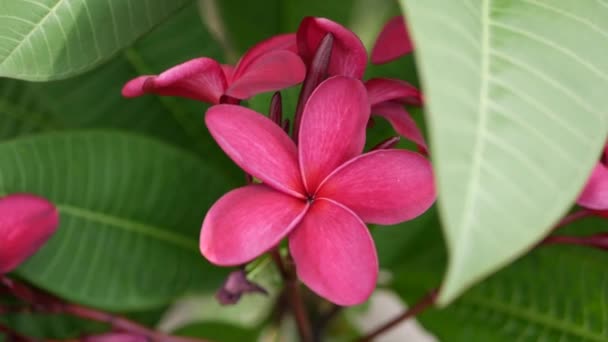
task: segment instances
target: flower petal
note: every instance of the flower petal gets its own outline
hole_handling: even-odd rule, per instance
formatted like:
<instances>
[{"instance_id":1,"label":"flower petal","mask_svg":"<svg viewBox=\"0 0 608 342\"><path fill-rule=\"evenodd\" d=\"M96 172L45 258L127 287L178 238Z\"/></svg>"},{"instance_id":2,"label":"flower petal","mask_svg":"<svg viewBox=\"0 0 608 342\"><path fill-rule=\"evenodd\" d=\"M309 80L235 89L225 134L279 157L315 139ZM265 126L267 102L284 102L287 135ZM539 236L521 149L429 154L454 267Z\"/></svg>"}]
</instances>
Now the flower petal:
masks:
<instances>
[{"instance_id":1,"label":"flower petal","mask_svg":"<svg viewBox=\"0 0 608 342\"><path fill-rule=\"evenodd\" d=\"M583 207L595 210L608 210L608 167L600 163L598 163L593 170L590 177L585 186L577 201L578 204Z\"/></svg>"},{"instance_id":2,"label":"flower petal","mask_svg":"<svg viewBox=\"0 0 608 342\"><path fill-rule=\"evenodd\" d=\"M54 233L59 223L59 215L57 209L49 202L45 199L33 195L25 194L12 194L0 199L0 275L11 271L17 267L25 260L38 251Z\"/></svg>"},{"instance_id":3,"label":"flower petal","mask_svg":"<svg viewBox=\"0 0 608 342\"><path fill-rule=\"evenodd\" d=\"M314 192L322 180L338 166L362 152L365 142L365 132L370 113L370 109L365 89L360 81L349 77L337 76L322 82L311 95L304 108L302 118L299 135L299 158L303 181L310 193Z\"/></svg>"},{"instance_id":4,"label":"flower petal","mask_svg":"<svg viewBox=\"0 0 608 342\"><path fill-rule=\"evenodd\" d=\"M379 64L386 63L410 53L413 49L413 44L409 36L403 16L396 16L387 22L380 33L376 41L372 51L371 61L375 64Z\"/></svg>"},{"instance_id":5,"label":"flower petal","mask_svg":"<svg viewBox=\"0 0 608 342\"><path fill-rule=\"evenodd\" d=\"M304 190L298 166L297 151L295 144L280 127L261 114L249 109L235 105L217 105L210 108L207 112L205 118L208 129L217 142L233 161L249 174L261 180L269 186L294 196L304 198Z\"/></svg>"},{"instance_id":6,"label":"flower petal","mask_svg":"<svg viewBox=\"0 0 608 342\"><path fill-rule=\"evenodd\" d=\"M402 104L393 102L385 102L371 107L371 112L386 119L400 135L414 142L423 153L428 153L428 149L424 138L416 123L405 109Z\"/></svg>"},{"instance_id":7,"label":"flower petal","mask_svg":"<svg viewBox=\"0 0 608 342\"><path fill-rule=\"evenodd\" d=\"M260 56L273 51L285 50L297 53L296 33L284 34L276 35L257 44L248 50L241 58L237 64L237 68L239 75L242 70L246 69L248 65Z\"/></svg>"},{"instance_id":8,"label":"flower petal","mask_svg":"<svg viewBox=\"0 0 608 342\"><path fill-rule=\"evenodd\" d=\"M226 92L227 95L240 99L246 99L260 93L279 90L298 84L304 80L306 73L306 68L300 57L296 54L289 51L283 50L281 51L272 51L264 54L255 59L243 69L237 69L233 75L232 82Z\"/></svg>"},{"instance_id":9,"label":"flower petal","mask_svg":"<svg viewBox=\"0 0 608 342\"><path fill-rule=\"evenodd\" d=\"M351 209L364 221L370 223L389 225L399 223L414 218L426 211L435 201L436 196L431 165L427 159L416 153L403 150L378 150L360 156L346 163L329 176L317 192L316 197L328 198L340 203Z\"/></svg>"},{"instance_id":10,"label":"flower petal","mask_svg":"<svg viewBox=\"0 0 608 342\"><path fill-rule=\"evenodd\" d=\"M331 33L334 37L334 43L328 73L331 75L339 75L352 77L362 79L367 62L367 54L364 46L360 39L351 31L341 25L326 18L306 17L302 21L297 32L297 37L298 51L304 60L308 65L312 60L314 55L321 41L327 33Z\"/></svg>"},{"instance_id":11,"label":"flower petal","mask_svg":"<svg viewBox=\"0 0 608 342\"><path fill-rule=\"evenodd\" d=\"M158 95L183 97L210 103L219 103L219 100L226 88L226 79L220 65L214 60L207 58L196 58L173 67L156 76L140 76L130 81L123 87L122 92L123 96L128 97L136 97L148 93L153 93Z\"/></svg>"},{"instance_id":12,"label":"flower petal","mask_svg":"<svg viewBox=\"0 0 608 342\"><path fill-rule=\"evenodd\" d=\"M366 89L367 89L370 102L372 106L386 101L397 101L401 103L418 106L422 106L422 94L416 87L402 80L383 78L374 78L365 82Z\"/></svg>"},{"instance_id":13,"label":"flower petal","mask_svg":"<svg viewBox=\"0 0 608 342\"><path fill-rule=\"evenodd\" d=\"M375 289L378 273L378 262L374 243L367 228L360 218L347 208L332 201L322 199L315 201L301 222L289 237L289 248L295 262L298 276L309 288L321 296L338 305L355 305L366 301Z\"/></svg>"},{"instance_id":14,"label":"flower petal","mask_svg":"<svg viewBox=\"0 0 608 342\"><path fill-rule=\"evenodd\" d=\"M277 245L300 221L308 207L307 202L290 196L261 184L257 184L239 188L228 193L218 200L208 212L202 225L200 240L200 251L212 263L224 266L232 266L242 264L250 261Z\"/></svg>"}]
</instances>

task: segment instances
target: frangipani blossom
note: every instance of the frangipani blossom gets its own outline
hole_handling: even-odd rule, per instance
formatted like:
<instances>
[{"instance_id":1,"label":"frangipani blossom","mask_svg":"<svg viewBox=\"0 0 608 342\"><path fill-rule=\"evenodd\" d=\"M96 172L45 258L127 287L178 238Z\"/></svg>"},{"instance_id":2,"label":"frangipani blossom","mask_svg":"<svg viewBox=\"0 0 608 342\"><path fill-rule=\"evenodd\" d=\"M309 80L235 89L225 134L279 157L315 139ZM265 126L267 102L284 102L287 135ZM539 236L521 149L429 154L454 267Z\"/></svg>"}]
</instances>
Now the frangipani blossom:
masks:
<instances>
[{"instance_id":1,"label":"frangipani blossom","mask_svg":"<svg viewBox=\"0 0 608 342\"><path fill-rule=\"evenodd\" d=\"M601 159L594 168L586 184L577 201L580 206L601 212L602 216L608 216L608 144L606 144Z\"/></svg>"},{"instance_id":2,"label":"frangipani blossom","mask_svg":"<svg viewBox=\"0 0 608 342\"><path fill-rule=\"evenodd\" d=\"M394 79L380 78L369 79L365 84L371 105L371 113L382 117L387 120L400 135L414 142L423 153L427 153L428 149L422 133L411 116L404 107L404 104L417 106L421 106L423 102L422 95L418 89L404 81Z\"/></svg>"},{"instance_id":3,"label":"frangipani blossom","mask_svg":"<svg viewBox=\"0 0 608 342\"><path fill-rule=\"evenodd\" d=\"M401 16L394 17L386 23L379 35L372 50L371 59L372 63L377 64L381 64L386 63L413 52L413 45L406 27L405 18Z\"/></svg>"},{"instance_id":4,"label":"frangipani blossom","mask_svg":"<svg viewBox=\"0 0 608 342\"><path fill-rule=\"evenodd\" d=\"M414 218L428 209L436 199L431 166L427 159L414 152L402 150L378 150L362 154L365 141L365 129L371 112L366 90L361 82L352 78L337 76L325 81L313 92L304 109L297 146L282 129L266 117L249 109L233 105L216 105L207 110L205 120L210 132L223 150L242 168L263 183L245 186L229 192L215 203L206 215L201 229L200 248L203 255L214 264L229 266L244 264L273 248L284 238L289 238L289 248L295 263L298 277L317 294L339 305L354 305L365 301L375 288L378 271L378 261L373 240L364 222L379 224L394 224Z\"/></svg>"},{"instance_id":5,"label":"frangipani blossom","mask_svg":"<svg viewBox=\"0 0 608 342\"><path fill-rule=\"evenodd\" d=\"M0 198L0 274L8 273L16 268L39 249L54 233L59 221L59 215L57 210L51 203L44 199L33 195L25 194L13 194Z\"/></svg>"},{"instance_id":6,"label":"frangipani blossom","mask_svg":"<svg viewBox=\"0 0 608 342\"><path fill-rule=\"evenodd\" d=\"M270 38L258 44L249 50L240 60L235 67L227 65L221 65L213 59L204 57L193 59L173 67L156 76L148 75L138 77L130 81L123 87L122 94L126 97L136 97L148 93L153 93L158 95L183 97L218 105L223 95L240 100L246 99L260 93L278 90L301 83L305 76L306 69L301 59L296 53L295 34L285 34Z\"/></svg>"},{"instance_id":7,"label":"frangipani blossom","mask_svg":"<svg viewBox=\"0 0 608 342\"><path fill-rule=\"evenodd\" d=\"M309 65L322 40L330 32L334 38L334 42L328 69L328 74L332 76L340 75L347 76L359 79L363 77L367 63L367 52L361 40L351 31L341 25L326 18L312 17L306 17L301 22L297 32L297 46L300 55L307 65Z\"/></svg>"}]
</instances>

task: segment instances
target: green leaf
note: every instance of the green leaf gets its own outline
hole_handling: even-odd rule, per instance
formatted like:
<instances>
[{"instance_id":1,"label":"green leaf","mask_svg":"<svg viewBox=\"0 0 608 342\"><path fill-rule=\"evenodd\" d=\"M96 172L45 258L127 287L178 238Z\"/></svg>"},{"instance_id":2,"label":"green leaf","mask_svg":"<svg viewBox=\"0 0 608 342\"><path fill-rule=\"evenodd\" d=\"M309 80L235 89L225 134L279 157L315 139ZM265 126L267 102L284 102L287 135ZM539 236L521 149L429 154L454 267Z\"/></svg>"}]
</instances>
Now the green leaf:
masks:
<instances>
[{"instance_id":1,"label":"green leaf","mask_svg":"<svg viewBox=\"0 0 608 342\"><path fill-rule=\"evenodd\" d=\"M0 76L36 81L66 78L84 72L103 62L125 47L130 45L139 37L160 23L176 11L192 1L190 0L161 0L157 1L145 0L102 0L98 1L84 0L71 1L67 0L32 0L28 1L3 1L0 6Z\"/></svg>"},{"instance_id":2,"label":"green leaf","mask_svg":"<svg viewBox=\"0 0 608 342\"><path fill-rule=\"evenodd\" d=\"M427 104L433 161L436 169L440 212L450 255L448 269L439 299L441 305L449 303L471 285L517 258L547 233L573 202L597 160L608 130L605 93L608 87L608 6L604 1L488 0L476 1L402 0L414 38Z\"/></svg>"},{"instance_id":3,"label":"green leaf","mask_svg":"<svg viewBox=\"0 0 608 342\"><path fill-rule=\"evenodd\" d=\"M605 329L608 323L606 312L608 287L605 264L608 260L607 252L579 246L554 245L540 247L516 262L495 274L468 291L446 308L433 308L416 318L440 340L457 342L516 341L608 341L608 333ZM426 292L439 284L444 263L443 253L439 245L440 230L429 226L425 233L412 240L410 245L423 247L415 258L402 258L401 271L395 272L395 280L392 287L411 305ZM588 235L605 230L605 220L598 218L590 218L559 230L558 234ZM434 239L436 248L431 247Z\"/></svg>"},{"instance_id":4,"label":"green leaf","mask_svg":"<svg viewBox=\"0 0 608 342\"><path fill-rule=\"evenodd\" d=\"M160 306L183 294L215 289L226 273L209 265L200 254L198 247L198 236L204 214L213 202L234 185L227 179L223 170L204 163L189 154L147 138L119 132L90 131L84 132L57 133L17 139L0 144L0 163L3 167L0 178L0 193L29 192L45 196L58 206L61 216L61 224L57 233L44 248L18 270L18 274L33 283L72 301L114 310L132 310Z\"/></svg>"}]
</instances>

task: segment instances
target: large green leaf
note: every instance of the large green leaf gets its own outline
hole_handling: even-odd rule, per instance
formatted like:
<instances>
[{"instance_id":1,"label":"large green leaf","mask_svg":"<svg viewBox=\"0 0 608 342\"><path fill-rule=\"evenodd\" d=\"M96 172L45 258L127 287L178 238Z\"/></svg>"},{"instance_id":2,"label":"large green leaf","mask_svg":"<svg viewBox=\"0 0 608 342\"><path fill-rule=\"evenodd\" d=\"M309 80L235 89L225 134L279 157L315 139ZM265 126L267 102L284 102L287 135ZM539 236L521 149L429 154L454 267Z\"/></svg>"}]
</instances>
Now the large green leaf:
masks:
<instances>
[{"instance_id":1,"label":"large green leaf","mask_svg":"<svg viewBox=\"0 0 608 342\"><path fill-rule=\"evenodd\" d=\"M447 304L475 282L517 258L544 235L572 203L597 159L608 129L606 93L608 88L608 7L604 1L531 0L429 1L402 0L413 34L427 102L433 161L436 169L440 211L450 256L448 269L438 303Z\"/></svg>"},{"instance_id":2,"label":"large green leaf","mask_svg":"<svg viewBox=\"0 0 608 342\"><path fill-rule=\"evenodd\" d=\"M149 139L125 133L92 131L88 132L57 133L13 140L0 144L0 164L2 168L0 183L0 193L29 192L39 194L50 199L61 211L61 223L58 232L44 248L18 270L19 274L35 284L74 301L116 310L138 309L161 305L182 294L215 288L220 282L223 272L205 262L198 250L198 235L204 214L211 204L233 184L227 179L223 170L204 163L189 154Z\"/></svg>"},{"instance_id":3,"label":"large green leaf","mask_svg":"<svg viewBox=\"0 0 608 342\"><path fill-rule=\"evenodd\" d=\"M525 341L608 341L608 332L605 328L608 324L606 309L608 305L608 276L605 265L608 260L606 252L578 246L554 246L541 247L471 289L445 309L430 309L417 318L442 341L452 342ZM444 254L437 241L441 231L430 226L427 230L410 241L411 246L424 246L417 254L402 260L402 270L397 272L393 286L408 303L412 303L426 292L440 283ZM559 234L577 234L586 235L606 229L606 221L601 219L588 219L574 225Z\"/></svg>"},{"instance_id":4,"label":"large green leaf","mask_svg":"<svg viewBox=\"0 0 608 342\"><path fill-rule=\"evenodd\" d=\"M177 10L184 6L192 0L93 0L26 0L20 1L0 0L0 77L7 77L37 81L65 78L84 72L106 60L118 51L134 42L138 37L147 32Z\"/></svg>"},{"instance_id":5,"label":"large green leaf","mask_svg":"<svg viewBox=\"0 0 608 342\"><path fill-rule=\"evenodd\" d=\"M154 136L197 153L208 162L223 163L234 176L236 170L215 144L204 126L203 117L206 105L192 100L148 95L133 99L122 98L119 91L125 82L138 75L158 73L176 64L195 57L208 56L221 60L221 53L202 24L195 6L188 6L165 23L137 43L121 52L107 64L83 75L66 80L43 83L35 83L6 79L0 80L0 140L45 131L71 130L85 128L115 128L131 130Z\"/></svg>"}]
</instances>

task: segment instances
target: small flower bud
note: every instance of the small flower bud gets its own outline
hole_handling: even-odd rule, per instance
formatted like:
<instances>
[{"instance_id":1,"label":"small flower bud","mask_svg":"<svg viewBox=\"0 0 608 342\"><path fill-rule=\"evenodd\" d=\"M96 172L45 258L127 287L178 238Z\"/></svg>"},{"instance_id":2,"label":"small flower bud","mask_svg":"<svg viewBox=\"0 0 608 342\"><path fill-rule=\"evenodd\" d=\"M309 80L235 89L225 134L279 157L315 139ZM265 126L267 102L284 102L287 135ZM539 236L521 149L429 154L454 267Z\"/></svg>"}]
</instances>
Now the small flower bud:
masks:
<instances>
[{"instance_id":1,"label":"small flower bud","mask_svg":"<svg viewBox=\"0 0 608 342\"><path fill-rule=\"evenodd\" d=\"M42 198L33 195L25 194L13 194L0 198L0 274L8 273L16 268L32 255L38 251L54 233L59 222L59 215L57 210L53 204Z\"/></svg>"},{"instance_id":2,"label":"small flower bud","mask_svg":"<svg viewBox=\"0 0 608 342\"><path fill-rule=\"evenodd\" d=\"M269 294L266 290L257 284L249 281L244 270L238 270L230 273L225 282L216 295L217 300L223 305L228 305L235 304L239 301L243 294L250 293L254 293Z\"/></svg>"}]
</instances>

